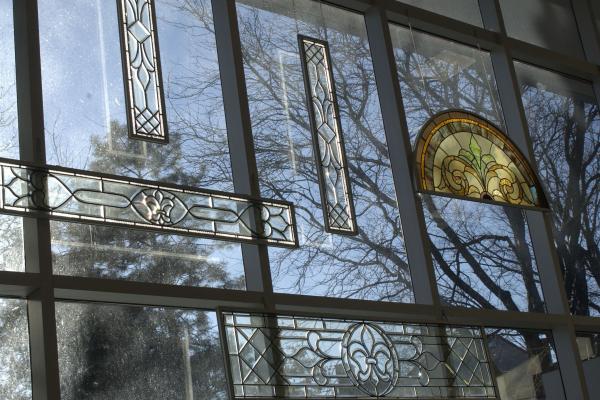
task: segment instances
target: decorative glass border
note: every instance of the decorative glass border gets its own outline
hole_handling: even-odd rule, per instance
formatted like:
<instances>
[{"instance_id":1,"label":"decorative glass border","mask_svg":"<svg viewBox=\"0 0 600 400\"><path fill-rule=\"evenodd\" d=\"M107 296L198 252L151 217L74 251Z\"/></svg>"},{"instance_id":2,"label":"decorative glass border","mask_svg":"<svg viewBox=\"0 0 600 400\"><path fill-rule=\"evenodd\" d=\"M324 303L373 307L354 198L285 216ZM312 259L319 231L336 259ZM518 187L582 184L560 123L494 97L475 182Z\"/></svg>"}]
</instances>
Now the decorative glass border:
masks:
<instances>
[{"instance_id":1,"label":"decorative glass border","mask_svg":"<svg viewBox=\"0 0 600 400\"><path fill-rule=\"evenodd\" d=\"M496 391L484 342L484 334L480 328L302 317L297 316L254 314L223 311L219 315L232 394L236 399L255 398L273 399L306 398L342 398L363 399L376 397L395 399L418 398L496 398Z\"/></svg>"},{"instance_id":2,"label":"decorative glass border","mask_svg":"<svg viewBox=\"0 0 600 400\"><path fill-rule=\"evenodd\" d=\"M352 197L339 111L331 65L330 53L327 42L298 34L299 45L311 128L313 136L313 144L317 163L322 205L324 216L325 230L332 233L357 234L356 219Z\"/></svg>"},{"instance_id":3,"label":"decorative glass border","mask_svg":"<svg viewBox=\"0 0 600 400\"><path fill-rule=\"evenodd\" d=\"M543 190L535 174L526 159L519 150L502 131L490 122L472 113L460 110L446 110L430 118L419 134L415 151L416 179L419 191L426 193L492 202L497 204L546 209L547 205ZM448 140L454 141L448 146Z\"/></svg>"},{"instance_id":4,"label":"decorative glass border","mask_svg":"<svg viewBox=\"0 0 600 400\"><path fill-rule=\"evenodd\" d=\"M54 219L149 230L207 238L240 242L261 243L275 246L297 247L297 238L293 204L282 201L256 199L246 196L169 184L160 184L141 180L58 167L38 167L11 160L0 159L0 212L20 215L27 214Z\"/></svg>"},{"instance_id":5,"label":"decorative glass border","mask_svg":"<svg viewBox=\"0 0 600 400\"><path fill-rule=\"evenodd\" d=\"M163 143L168 143L168 131L166 118L160 58L154 4L154 0L118 0L121 48L126 98L129 134L131 138Z\"/></svg>"}]
</instances>

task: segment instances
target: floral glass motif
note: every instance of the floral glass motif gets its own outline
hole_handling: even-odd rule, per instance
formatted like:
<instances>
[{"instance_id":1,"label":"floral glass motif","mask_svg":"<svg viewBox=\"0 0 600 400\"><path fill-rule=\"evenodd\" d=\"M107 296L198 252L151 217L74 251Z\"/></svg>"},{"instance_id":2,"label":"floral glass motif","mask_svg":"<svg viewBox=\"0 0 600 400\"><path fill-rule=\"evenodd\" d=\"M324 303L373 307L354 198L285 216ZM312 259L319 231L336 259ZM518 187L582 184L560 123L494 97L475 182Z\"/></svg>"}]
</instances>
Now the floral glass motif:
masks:
<instances>
[{"instance_id":1,"label":"floral glass motif","mask_svg":"<svg viewBox=\"0 0 600 400\"><path fill-rule=\"evenodd\" d=\"M293 247L297 244L292 204L286 202L257 199L214 191L197 189L174 185L160 185L134 179L56 167L46 168L27 166L8 161L0 161L0 212L21 215L26 213L44 216L54 219L160 231L170 233L240 242L251 242Z\"/></svg>"},{"instance_id":2,"label":"floral glass motif","mask_svg":"<svg viewBox=\"0 0 600 400\"><path fill-rule=\"evenodd\" d=\"M543 193L533 172L525 159L513 143L493 124L473 114L462 111L446 111L431 118L424 127L418 139L416 152L417 178L421 190L425 191L486 200L522 206L546 207Z\"/></svg>"},{"instance_id":3,"label":"floral glass motif","mask_svg":"<svg viewBox=\"0 0 600 400\"><path fill-rule=\"evenodd\" d=\"M221 316L222 330L226 339L226 354L229 364L233 397L238 398L348 398L360 399L374 397L395 399L414 398L497 398L483 341L483 334L479 328L458 327L351 320L330 319L223 312Z\"/></svg>"},{"instance_id":4,"label":"floral glass motif","mask_svg":"<svg viewBox=\"0 0 600 400\"><path fill-rule=\"evenodd\" d=\"M340 233L356 233L356 225L341 127L328 46L326 42L299 35L299 41L311 127L313 134L313 140L318 169L322 204L325 220L326 231Z\"/></svg>"},{"instance_id":5,"label":"floral glass motif","mask_svg":"<svg viewBox=\"0 0 600 400\"><path fill-rule=\"evenodd\" d=\"M124 76L128 109L128 119L130 135L133 138L166 143L168 140L164 101L156 27L154 4L154 0L119 0L119 12L121 27L121 44Z\"/></svg>"}]
</instances>

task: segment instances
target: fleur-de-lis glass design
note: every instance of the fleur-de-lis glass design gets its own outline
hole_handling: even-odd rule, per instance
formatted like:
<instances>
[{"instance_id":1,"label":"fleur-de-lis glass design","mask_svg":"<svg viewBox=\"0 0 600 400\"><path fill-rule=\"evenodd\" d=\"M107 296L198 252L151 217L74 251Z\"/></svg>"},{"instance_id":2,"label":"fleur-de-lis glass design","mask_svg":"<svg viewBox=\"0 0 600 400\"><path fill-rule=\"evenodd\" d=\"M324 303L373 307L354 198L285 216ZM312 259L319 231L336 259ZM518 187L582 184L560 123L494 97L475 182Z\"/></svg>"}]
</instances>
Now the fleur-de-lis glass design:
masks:
<instances>
[{"instance_id":1,"label":"fleur-de-lis glass design","mask_svg":"<svg viewBox=\"0 0 600 400\"><path fill-rule=\"evenodd\" d=\"M350 328L344 337L342 343L342 358L344 366L350 377L357 386L366 393L372 396L383 396L393 389L398 376L398 362L395 350L386 334L377 326L365 323L360 323Z\"/></svg>"},{"instance_id":2,"label":"fleur-de-lis glass design","mask_svg":"<svg viewBox=\"0 0 600 400\"><path fill-rule=\"evenodd\" d=\"M178 216L175 220L171 220L171 214L176 205L181 203L173 194L156 189L143 190L133 203L136 208L145 219L156 224L168 226L180 221L183 215Z\"/></svg>"},{"instance_id":3,"label":"fleur-de-lis glass design","mask_svg":"<svg viewBox=\"0 0 600 400\"><path fill-rule=\"evenodd\" d=\"M523 206L546 207L543 192L534 173L526 160L515 145L493 124L473 114L462 111L446 111L431 118L424 127L417 142L416 159L417 181L422 191L439 193Z\"/></svg>"}]
</instances>

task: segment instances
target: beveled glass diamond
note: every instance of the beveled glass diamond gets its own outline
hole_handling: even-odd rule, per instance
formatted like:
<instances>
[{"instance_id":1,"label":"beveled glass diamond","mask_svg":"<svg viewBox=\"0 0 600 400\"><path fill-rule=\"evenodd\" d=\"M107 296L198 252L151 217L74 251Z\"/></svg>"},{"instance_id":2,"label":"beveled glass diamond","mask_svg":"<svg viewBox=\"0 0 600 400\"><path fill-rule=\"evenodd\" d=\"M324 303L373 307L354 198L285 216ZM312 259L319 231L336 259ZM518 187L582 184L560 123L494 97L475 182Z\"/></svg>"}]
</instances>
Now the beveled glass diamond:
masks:
<instances>
[{"instance_id":1,"label":"beveled glass diamond","mask_svg":"<svg viewBox=\"0 0 600 400\"><path fill-rule=\"evenodd\" d=\"M150 35L150 33L148 29L144 26L144 24L139 21L137 21L129 27L129 32L134 36L137 41L141 43L145 41Z\"/></svg>"}]
</instances>

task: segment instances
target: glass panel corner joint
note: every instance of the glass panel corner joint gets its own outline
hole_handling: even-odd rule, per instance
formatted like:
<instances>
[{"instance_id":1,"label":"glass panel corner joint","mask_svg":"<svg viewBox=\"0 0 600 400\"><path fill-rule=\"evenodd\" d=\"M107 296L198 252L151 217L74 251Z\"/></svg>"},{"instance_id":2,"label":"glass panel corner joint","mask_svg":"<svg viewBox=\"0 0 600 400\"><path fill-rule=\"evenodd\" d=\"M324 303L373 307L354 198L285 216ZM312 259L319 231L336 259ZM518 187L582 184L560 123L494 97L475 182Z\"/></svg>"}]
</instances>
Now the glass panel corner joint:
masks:
<instances>
[{"instance_id":1,"label":"glass panel corner joint","mask_svg":"<svg viewBox=\"0 0 600 400\"><path fill-rule=\"evenodd\" d=\"M130 138L162 143L168 143L168 132L166 119L163 89L154 4L154 0L118 0L121 48L127 108L127 114Z\"/></svg>"},{"instance_id":2,"label":"glass panel corner joint","mask_svg":"<svg viewBox=\"0 0 600 400\"><path fill-rule=\"evenodd\" d=\"M301 35L298 36L311 127L315 154L317 164L325 227L326 232L346 234L357 234L357 228L345 151L331 64L329 49L327 42Z\"/></svg>"}]
</instances>

